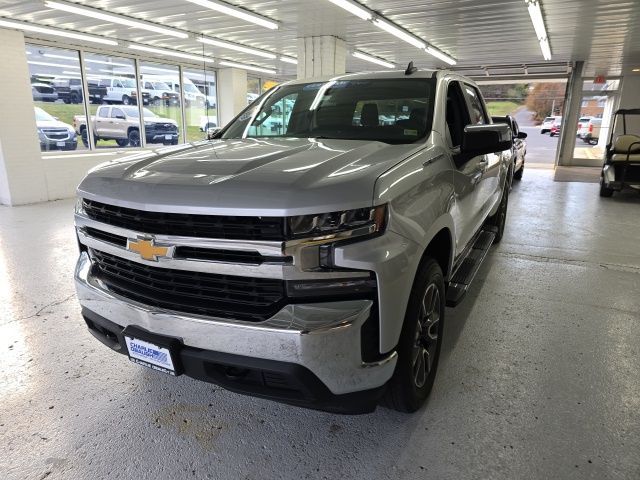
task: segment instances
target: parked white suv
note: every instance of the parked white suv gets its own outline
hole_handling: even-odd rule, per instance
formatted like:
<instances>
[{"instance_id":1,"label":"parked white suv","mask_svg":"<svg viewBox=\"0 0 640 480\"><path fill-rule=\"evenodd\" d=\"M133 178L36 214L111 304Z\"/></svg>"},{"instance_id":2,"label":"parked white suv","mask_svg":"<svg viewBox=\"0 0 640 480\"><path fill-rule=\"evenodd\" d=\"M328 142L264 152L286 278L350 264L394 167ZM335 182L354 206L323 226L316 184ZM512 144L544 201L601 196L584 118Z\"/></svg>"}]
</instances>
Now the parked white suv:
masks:
<instances>
[{"instance_id":1,"label":"parked white suv","mask_svg":"<svg viewBox=\"0 0 640 480\"><path fill-rule=\"evenodd\" d=\"M114 77L110 78L101 79L98 86L106 87L107 92L102 100L108 103L121 103L125 105L133 105L137 104L137 89L135 79L129 78L119 78ZM149 92L142 92L143 101L144 105L149 103Z\"/></svg>"},{"instance_id":2,"label":"parked white suv","mask_svg":"<svg viewBox=\"0 0 640 480\"><path fill-rule=\"evenodd\" d=\"M562 117L560 116L550 116L545 118L541 126L541 130L540 133L543 134L548 133L551 131L551 127L556 123L561 125Z\"/></svg>"}]
</instances>

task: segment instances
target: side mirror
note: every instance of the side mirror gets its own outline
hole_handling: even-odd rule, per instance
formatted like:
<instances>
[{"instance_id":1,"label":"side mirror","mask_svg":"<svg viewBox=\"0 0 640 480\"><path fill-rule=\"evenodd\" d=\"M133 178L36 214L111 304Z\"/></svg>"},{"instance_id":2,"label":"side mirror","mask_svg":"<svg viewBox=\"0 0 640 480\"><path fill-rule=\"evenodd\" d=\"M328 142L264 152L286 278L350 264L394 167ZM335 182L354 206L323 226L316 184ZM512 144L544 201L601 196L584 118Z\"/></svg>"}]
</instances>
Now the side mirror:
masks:
<instances>
[{"instance_id":1,"label":"side mirror","mask_svg":"<svg viewBox=\"0 0 640 480\"><path fill-rule=\"evenodd\" d=\"M513 142L511 129L505 124L489 124L485 125L468 125L464 130L461 153L465 157L470 158L475 156L498 152L511 149Z\"/></svg>"},{"instance_id":2,"label":"side mirror","mask_svg":"<svg viewBox=\"0 0 640 480\"><path fill-rule=\"evenodd\" d=\"M518 139L526 139L528 135L527 133L523 132L519 132L517 136Z\"/></svg>"},{"instance_id":3,"label":"side mirror","mask_svg":"<svg viewBox=\"0 0 640 480\"><path fill-rule=\"evenodd\" d=\"M207 129L207 139L210 140L216 138L217 134L222 130L220 127L213 127Z\"/></svg>"}]
</instances>

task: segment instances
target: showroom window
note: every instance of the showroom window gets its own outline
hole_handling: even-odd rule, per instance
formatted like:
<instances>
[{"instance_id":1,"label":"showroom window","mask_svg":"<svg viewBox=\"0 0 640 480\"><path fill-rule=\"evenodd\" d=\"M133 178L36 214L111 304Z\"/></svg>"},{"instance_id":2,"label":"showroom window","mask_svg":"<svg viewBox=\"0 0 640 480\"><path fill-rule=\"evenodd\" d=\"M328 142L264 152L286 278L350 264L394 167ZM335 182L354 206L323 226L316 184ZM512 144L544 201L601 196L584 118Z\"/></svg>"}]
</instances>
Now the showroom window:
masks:
<instances>
[{"instance_id":1,"label":"showroom window","mask_svg":"<svg viewBox=\"0 0 640 480\"><path fill-rule=\"evenodd\" d=\"M262 93L264 93L274 87L280 84L279 83L279 82L269 79L263 79L262 82L261 89Z\"/></svg>"},{"instance_id":2,"label":"showroom window","mask_svg":"<svg viewBox=\"0 0 640 480\"><path fill-rule=\"evenodd\" d=\"M185 68L183 71L183 79L182 86L185 103L186 138L188 142L203 140L206 136L206 129L218 126L217 113L216 76L213 71L191 69Z\"/></svg>"},{"instance_id":3,"label":"showroom window","mask_svg":"<svg viewBox=\"0 0 640 480\"><path fill-rule=\"evenodd\" d=\"M183 123L181 106L182 102L180 89L178 87L179 67L171 65L141 62L140 69L141 92L145 100L144 117L146 144L152 146L159 144L176 144L182 142Z\"/></svg>"},{"instance_id":4,"label":"showroom window","mask_svg":"<svg viewBox=\"0 0 640 480\"><path fill-rule=\"evenodd\" d=\"M218 126L216 72L192 67L141 60L137 63L133 58L121 57L28 44L26 51L30 70L34 110L42 151L132 148L143 146L152 147L206 139L206 129ZM142 112L143 122L139 121Z\"/></svg>"},{"instance_id":5,"label":"showroom window","mask_svg":"<svg viewBox=\"0 0 640 480\"><path fill-rule=\"evenodd\" d=\"M92 117L93 139L96 148L140 147L142 143L138 105L138 95L135 71L135 62L131 59L86 53L84 58L85 70L91 102L89 108ZM83 143L88 144L87 124L78 125ZM143 94L143 103L147 106L149 99L148 94Z\"/></svg>"},{"instance_id":6,"label":"showroom window","mask_svg":"<svg viewBox=\"0 0 640 480\"><path fill-rule=\"evenodd\" d=\"M85 108L83 104L82 86L79 56L78 52L74 51L31 45L27 45L27 52L32 94L37 131L42 151L73 150L86 148L78 140L74 127L74 118L85 116Z\"/></svg>"}]
</instances>

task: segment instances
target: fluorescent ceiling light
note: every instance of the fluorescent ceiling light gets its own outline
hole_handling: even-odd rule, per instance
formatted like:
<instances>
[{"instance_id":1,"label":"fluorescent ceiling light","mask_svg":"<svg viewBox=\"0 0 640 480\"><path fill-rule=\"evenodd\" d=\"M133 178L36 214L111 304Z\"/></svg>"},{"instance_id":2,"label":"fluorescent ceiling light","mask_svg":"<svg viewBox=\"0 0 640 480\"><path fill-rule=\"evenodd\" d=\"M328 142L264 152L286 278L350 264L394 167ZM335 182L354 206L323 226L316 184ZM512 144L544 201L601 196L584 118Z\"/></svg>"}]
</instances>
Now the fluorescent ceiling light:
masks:
<instances>
[{"instance_id":1,"label":"fluorescent ceiling light","mask_svg":"<svg viewBox=\"0 0 640 480\"><path fill-rule=\"evenodd\" d=\"M203 37L198 37L197 40L198 41L206 44L234 50L250 54L259 56L270 59L274 59L278 56L273 53L262 50L257 49L226 41Z\"/></svg>"},{"instance_id":2,"label":"fluorescent ceiling light","mask_svg":"<svg viewBox=\"0 0 640 480\"><path fill-rule=\"evenodd\" d=\"M540 4L538 0L526 0L528 6L528 10L542 52L545 60L551 60L551 52L545 25L541 10Z\"/></svg>"},{"instance_id":3,"label":"fluorescent ceiling light","mask_svg":"<svg viewBox=\"0 0 640 480\"><path fill-rule=\"evenodd\" d=\"M279 28L279 23L261 15L249 11L217 0L185 0L191 3L228 15L274 30Z\"/></svg>"},{"instance_id":4,"label":"fluorescent ceiling light","mask_svg":"<svg viewBox=\"0 0 640 480\"><path fill-rule=\"evenodd\" d=\"M77 75L69 78L80 78L80 74L79 72L69 71L64 71L61 73L68 75Z\"/></svg>"},{"instance_id":5,"label":"fluorescent ceiling light","mask_svg":"<svg viewBox=\"0 0 640 480\"><path fill-rule=\"evenodd\" d=\"M280 61L287 63L298 65L298 61L297 58L290 57L284 56L280 56Z\"/></svg>"},{"instance_id":6,"label":"fluorescent ceiling light","mask_svg":"<svg viewBox=\"0 0 640 480\"><path fill-rule=\"evenodd\" d=\"M411 34L390 22L379 17L374 19L373 20L373 24L382 29L402 40L418 48L423 49L427 47L426 43L417 37Z\"/></svg>"},{"instance_id":7,"label":"fluorescent ceiling light","mask_svg":"<svg viewBox=\"0 0 640 480\"><path fill-rule=\"evenodd\" d=\"M55 54L45 53L42 56L49 58L53 58L66 60L73 61L78 61L78 57L76 56L68 56Z\"/></svg>"},{"instance_id":8,"label":"fluorescent ceiling light","mask_svg":"<svg viewBox=\"0 0 640 480\"><path fill-rule=\"evenodd\" d=\"M85 58L85 63L89 63L102 64L112 66L128 67L132 68L134 66L131 64L119 63L107 61L88 59Z\"/></svg>"},{"instance_id":9,"label":"fluorescent ceiling light","mask_svg":"<svg viewBox=\"0 0 640 480\"><path fill-rule=\"evenodd\" d=\"M549 44L547 39L545 38L546 39L541 39L539 42L542 53L545 60L551 60L551 52Z\"/></svg>"},{"instance_id":10,"label":"fluorescent ceiling light","mask_svg":"<svg viewBox=\"0 0 640 480\"><path fill-rule=\"evenodd\" d=\"M389 68L395 68L395 64L386 61L377 57L358 51L355 51L352 53L353 57Z\"/></svg>"},{"instance_id":11,"label":"fluorescent ceiling light","mask_svg":"<svg viewBox=\"0 0 640 480\"><path fill-rule=\"evenodd\" d=\"M457 61L453 58L450 56L431 46L428 46L425 50L426 52L435 57L450 65L456 65Z\"/></svg>"},{"instance_id":12,"label":"fluorescent ceiling light","mask_svg":"<svg viewBox=\"0 0 640 480\"><path fill-rule=\"evenodd\" d=\"M373 14L367 9L356 2L351 0L328 0L332 3L346 10L360 18L364 20L370 20L373 18Z\"/></svg>"},{"instance_id":13,"label":"fluorescent ceiling light","mask_svg":"<svg viewBox=\"0 0 640 480\"><path fill-rule=\"evenodd\" d=\"M80 69L80 67L78 66L69 65L54 63L45 62L33 61L28 61L27 63L29 64L43 66L56 67L63 68L76 69Z\"/></svg>"},{"instance_id":14,"label":"fluorescent ceiling light","mask_svg":"<svg viewBox=\"0 0 640 480\"><path fill-rule=\"evenodd\" d=\"M45 0L45 6L51 8L88 17L106 21L152 32L184 39L190 37L187 33L175 29L159 26L150 22L135 20L128 17L117 14L111 14L99 9L81 6L71 3L49 0Z\"/></svg>"},{"instance_id":15,"label":"fluorescent ceiling light","mask_svg":"<svg viewBox=\"0 0 640 480\"><path fill-rule=\"evenodd\" d=\"M277 73L275 69L266 68L250 65L229 61L220 61L219 64L223 66L233 67L248 70L271 74L275 75Z\"/></svg>"},{"instance_id":16,"label":"fluorescent ceiling light","mask_svg":"<svg viewBox=\"0 0 640 480\"><path fill-rule=\"evenodd\" d=\"M0 27L4 27L48 35L64 37L64 38L90 42L113 46L117 46L118 42L114 40L104 38L96 36L77 33L67 30L51 29L53 28L42 27L30 24L2 19L0 19Z\"/></svg>"},{"instance_id":17,"label":"fluorescent ceiling light","mask_svg":"<svg viewBox=\"0 0 640 480\"><path fill-rule=\"evenodd\" d=\"M146 46L142 45L132 44L128 48L135 50L158 54L158 55L169 56L186 59L199 62L212 63L215 61L210 58L205 57L201 55L190 54L177 51Z\"/></svg>"},{"instance_id":18,"label":"fluorescent ceiling light","mask_svg":"<svg viewBox=\"0 0 640 480\"><path fill-rule=\"evenodd\" d=\"M631 70L634 72L640 72L640 68L635 68Z\"/></svg>"}]
</instances>

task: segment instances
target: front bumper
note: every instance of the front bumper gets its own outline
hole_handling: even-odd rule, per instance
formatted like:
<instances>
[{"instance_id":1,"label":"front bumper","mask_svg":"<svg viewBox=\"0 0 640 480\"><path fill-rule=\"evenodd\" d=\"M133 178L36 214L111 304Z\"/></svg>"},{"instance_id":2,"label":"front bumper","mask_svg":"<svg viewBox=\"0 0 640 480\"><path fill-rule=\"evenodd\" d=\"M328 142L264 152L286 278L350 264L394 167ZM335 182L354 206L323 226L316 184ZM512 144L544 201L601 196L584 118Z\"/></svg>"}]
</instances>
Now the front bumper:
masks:
<instances>
[{"instance_id":1,"label":"front bumper","mask_svg":"<svg viewBox=\"0 0 640 480\"><path fill-rule=\"evenodd\" d=\"M62 150L77 150L77 137L72 140L52 140L40 141L40 147L41 151Z\"/></svg>"},{"instance_id":2,"label":"front bumper","mask_svg":"<svg viewBox=\"0 0 640 480\"><path fill-rule=\"evenodd\" d=\"M152 134L147 134L146 139L147 143L160 143L174 145L178 143L179 139L179 133L165 133L161 134L157 133Z\"/></svg>"},{"instance_id":3,"label":"front bumper","mask_svg":"<svg viewBox=\"0 0 640 480\"><path fill-rule=\"evenodd\" d=\"M187 375L220 384L229 389L248 394L276 399L289 403L342 412L372 411L383 388L393 374L397 358L395 350L372 364L363 362L361 351L361 327L370 316L373 304L370 300L359 300L306 304L287 305L269 320L259 323L233 321L154 309L113 294L91 276L91 263L87 252L82 252L76 268L75 279L78 297L89 325L99 325L102 320L109 322L101 327L113 333L112 348L123 352L122 343L116 340L124 327L135 326L156 334L179 339L184 346L181 354ZM267 388L260 390L252 381L249 385L231 378L215 365L253 371L253 375L265 379L264 373L285 370L292 383L303 386L275 394ZM102 332L103 337L109 340L109 334Z\"/></svg>"}]
</instances>

